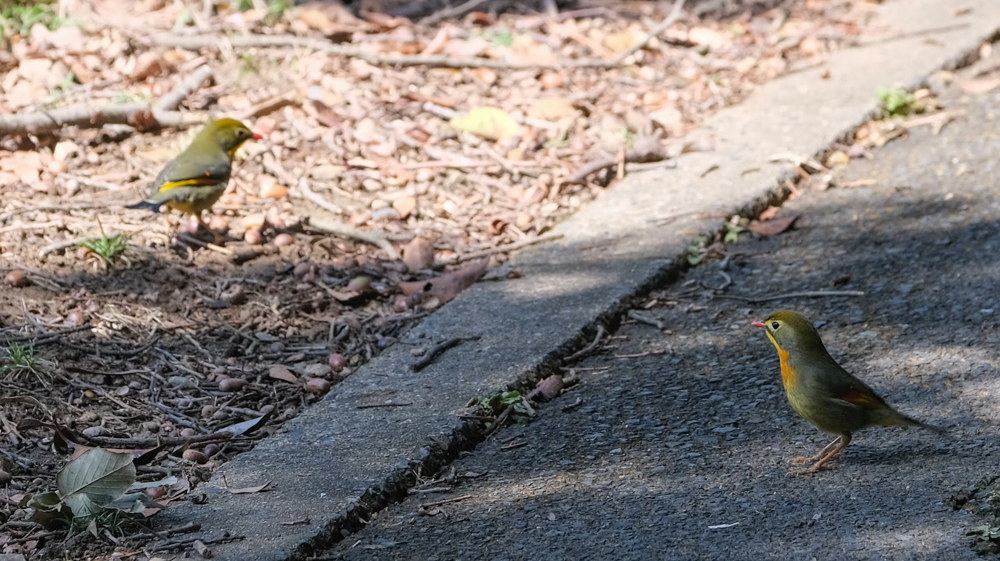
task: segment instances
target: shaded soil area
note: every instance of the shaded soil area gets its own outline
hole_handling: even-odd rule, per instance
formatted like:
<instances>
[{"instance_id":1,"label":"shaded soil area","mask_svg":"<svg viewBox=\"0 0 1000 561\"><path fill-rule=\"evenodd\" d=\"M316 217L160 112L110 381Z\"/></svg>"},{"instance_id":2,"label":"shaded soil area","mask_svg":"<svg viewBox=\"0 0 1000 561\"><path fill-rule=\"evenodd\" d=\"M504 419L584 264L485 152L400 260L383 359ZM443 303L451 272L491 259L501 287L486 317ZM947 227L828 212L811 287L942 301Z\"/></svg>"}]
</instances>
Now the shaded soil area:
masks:
<instances>
[{"instance_id":1,"label":"shaded soil area","mask_svg":"<svg viewBox=\"0 0 1000 561\"><path fill-rule=\"evenodd\" d=\"M836 172L841 182L864 187L804 191L777 211L777 218L798 216L794 230L767 238L742 237L651 298L639 313L645 320L627 323L593 356L572 369L580 384L543 408L534 424L502 430L476 451L320 559L939 559L976 559L969 528L992 524L990 484L1000 446L996 345L1000 340L995 299L1000 228L995 175L1000 143L991 128L996 105L988 95L959 100L956 94L943 97L947 107L968 111L935 136L925 127ZM792 477L791 457L813 455L829 439L793 413L782 391L775 349L750 323L782 308L796 309L814 321L833 356L902 411L948 430L946 437L915 430L874 429L860 433L831 471ZM800 291L863 291L863 296L782 297Z\"/></svg>"}]
</instances>

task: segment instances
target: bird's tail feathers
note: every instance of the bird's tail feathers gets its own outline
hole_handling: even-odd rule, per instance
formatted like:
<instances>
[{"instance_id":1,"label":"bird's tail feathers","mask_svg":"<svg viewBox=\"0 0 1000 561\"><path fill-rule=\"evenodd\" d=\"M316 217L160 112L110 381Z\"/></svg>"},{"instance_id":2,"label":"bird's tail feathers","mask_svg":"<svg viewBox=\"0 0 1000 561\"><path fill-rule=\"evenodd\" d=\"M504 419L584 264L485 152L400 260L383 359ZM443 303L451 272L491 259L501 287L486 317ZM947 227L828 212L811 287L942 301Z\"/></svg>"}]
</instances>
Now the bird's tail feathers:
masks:
<instances>
[{"instance_id":1,"label":"bird's tail feathers","mask_svg":"<svg viewBox=\"0 0 1000 561\"><path fill-rule=\"evenodd\" d=\"M154 212L158 212L162 204L163 203L157 203L151 202L147 200L141 200L139 202L127 205L125 205L125 208L134 209L140 209L149 210Z\"/></svg>"},{"instance_id":2,"label":"bird's tail feathers","mask_svg":"<svg viewBox=\"0 0 1000 561\"><path fill-rule=\"evenodd\" d=\"M932 431L937 434L946 434L946 430L937 426L931 425L897 412L893 423L904 427L913 426Z\"/></svg>"}]
</instances>

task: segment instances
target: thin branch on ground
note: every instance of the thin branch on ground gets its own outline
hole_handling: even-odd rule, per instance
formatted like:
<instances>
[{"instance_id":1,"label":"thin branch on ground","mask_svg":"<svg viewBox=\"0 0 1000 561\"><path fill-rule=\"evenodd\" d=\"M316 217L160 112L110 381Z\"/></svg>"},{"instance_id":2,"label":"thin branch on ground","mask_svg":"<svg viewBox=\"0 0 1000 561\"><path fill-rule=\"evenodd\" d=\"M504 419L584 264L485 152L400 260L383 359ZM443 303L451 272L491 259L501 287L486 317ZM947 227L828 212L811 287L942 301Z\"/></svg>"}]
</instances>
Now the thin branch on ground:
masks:
<instances>
[{"instance_id":1,"label":"thin branch on ground","mask_svg":"<svg viewBox=\"0 0 1000 561\"><path fill-rule=\"evenodd\" d=\"M625 59L644 47L654 38L661 34L678 20L681 15L685 0L676 0L671 10L664 20L656 26L642 39L638 42L619 54L611 63L613 66L620 66Z\"/></svg>"},{"instance_id":2,"label":"thin branch on ground","mask_svg":"<svg viewBox=\"0 0 1000 561\"><path fill-rule=\"evenodd\" d=\"M202 65L194 70L190 75L175 86L172 90L162 97L152 108L154 115L160 112L166 112L176 110L183 100L199 88L201 84L212 77L213 73L212 69L207 65Z\"/></svg>"},{"instance_id":3,"label":"thin branch on ground","mask_svg":"<svg viewBox=\"0 0 1000 561\"><path fill-rule=\"evenodd\" d=\"M63 179L76 181L78 183L82 185L103 189L114 191L120 190L120 186L112 183L93 179L87 177L65 173L59 173L59 177Z\"/></svg>"},{"instance_id":4,"label":"thin branch on ground","mask_svg":"<svg viewBox=\"0 0 1000 561\"><path fill-rule=\"evenodd\" d=\"M526 238L522 240L488 249L473 252L461 255L454 261L457 263L479 259L501 253L505 253L513 251L537 244L555 240L562 238L564 235L560 233L549 233L543 235Z\"/></svg>"},{"instance_id":5,"label":"thin branch on ground","mask_svg":"<svg viewBox=\"0 0 1000 561\"><path fill-rule=\"evenodd\" d=\"M625 151L623 159L621 154L601 157L585 165L563 181L568 184L580 184L585 182L586 178L590 175L619 164L661 162L670 158L656 137L649 137L636 142L634 148Z\"/></svg>"},{"instance_id":6,"label":"thin branch on ground","mask_svg":"<svg viewBox=\"0 0 1000 561\"><path fill-rule=\"evenodd\" d=\"M46 255L60 251L71 247L75 247L92 238L92 236L84 236L52 243L39 250L39 258L45 257Z\"/></svg>"},{"instance_id":7,"label":"thin branch on ground","mask_svg":"<svg viewBox=\"0 0 1000 561\"><path fill-rule=\"evenodd\" d=\"M125 201L113 200L115 201L90 201L60 205L50 204L26 207L10 211L0 215L0 224L5 223L12 218L24 214L32 212L50 212L94 209L126 204Z\"/></svg>"},{"instance_id":8,"label":"thin branch on ground","mask_svg":"<svg viewBox=\"0 0 1000 561\"><path fill-rule=\"evenodd\" d=\"M311 49L319 52L359 59L376 66L430 66L456 68L529 69L596 68L611 68L619 65L615 63L596 59L565 60L552 64L526 63L476 57L461 58L445 55L406 55L391 53L379 53L317 39L286 35L253 35L230 37L218 35L207 35L185 36L171 33L156 35L149 39L153 44L164 47L194 50L205 48L221 49L226 44L233 48L270 47L293 47Z\"/></svg>"},{"instance_id":9,"label":"thin branch on ground","mask_svg":"<svg viewBox=\"0 0 1000 561\"><path fill-rule=\"evenodd\" d=\"M584 357L596 349L606 332L604 326L599 324L597 327L597 332L592 342L582 349L572 354L563 360L567 363L572 362Z\"/></svg>"},{"instance_id":10,"label":"thin branch on ground","mask_svg":"<svg viewBox=\"0 0 1000 561\"><path fill-rule=\"evenodd\" d=\"M466 341L475 341L480 339L480 336L457 337L449 339L437 345L430 350L425 357L415 363L411 364L410 369L415 372L419 372L436 361L438 357L446 351Z\"/></svg>"},{"instance_id":11,"label":"thin branch on ground","mask_svg":"<svg viewBox=\"0 0 1000 561\"><path fill-rule=\"evenodd\" d=\"M395 260L401 257L399 253L385 236L379 233L364 231L340 222L312 217L306 217L303 222L314 228L322 231L355 239L377 246L385 252L389 258ZM298 181L298 186L303 196L319 206L336 214L341 213L340 209L310 189L308 180L303 178Z\"/></svg>"},{"instance_id":12,"label":"thin branch on ground","mask_svg":"<svg viewBox=\"0 0 1000 561\"><path fill-rule=\"evenodd\" d=\"M201 117L173 110L206 79L211 76L211 69L206 65L199 68L190 76L153 105L146 103L129 103L117 105L95 106L85 103L57 109L0 116L0 134L32 133L37 134L48 132L67 126L75 126L83 128L94 128L109 124L125 124L141 129L164 127L178 127L197 124L203 121Z\"/></svg>"},{"instance_id":13,"label":"thin branch on ground","mask_svg":"<svg viewBox=\"0 0 1000 561\"><path fill-rule=\"evenodd\" d=\"M418 23L421 25L434 25L446 19L460 17L474 10L488 0L469 0L461 5L443 9L422 19Z\"/></svg>"},{"instance_id":14,"label":"thin branch on ground","mask_svg":"<svg viewBox=\"0 0 1000 561\"><path fill-rule=\"evenodd\" d=\"M719 298L735 300L751 303L760 303L784 299L806 297L810 298L850 296L859 297L864 296L866 292L860 291L846 291L802 291L770 296L752 297L747 297L723 294L714 294L712 298Z\"/></svg>"}]
</instances>

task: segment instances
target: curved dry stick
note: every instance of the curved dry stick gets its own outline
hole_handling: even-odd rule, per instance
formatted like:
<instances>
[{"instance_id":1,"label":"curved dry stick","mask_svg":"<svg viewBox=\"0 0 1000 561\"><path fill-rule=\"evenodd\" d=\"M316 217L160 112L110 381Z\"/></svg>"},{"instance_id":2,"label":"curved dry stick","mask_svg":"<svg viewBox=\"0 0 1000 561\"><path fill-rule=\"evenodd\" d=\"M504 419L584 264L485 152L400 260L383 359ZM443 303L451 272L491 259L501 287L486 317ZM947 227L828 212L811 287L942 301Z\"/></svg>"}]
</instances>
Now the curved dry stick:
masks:
<instances>
[{"instance_id":1,"label":"curved dry stick","mask_svg":"<svg viewBox=\"0 0 1000 561\"><path fill-rule=\"evenodd\" d=\"M238 36L207 35L185 36L174 34L160 34L150 38L151 42L159 46L192 50L204 48L217 48L226 43L235 48L262 47L293 47L304 48L335 55L361 59L373 65L417 66L422 65L452 68L474 68L483 67L499 69L518 69L607 68L618 67L617 63L595 59L569 60L561 61L554 64L522 63L478 57L457 58L445 55L404 55L392 53L375 53L327 41L288 35L260 35Z\"/></svg>"},{"instance_id":2,"label":"curved dry stick","mask_svg":"<svg viewBox=\"0 0 1000 561\"><path fill-rule=\"evenodd\" d=\"M0 116L0 134L14 134L27 132L37 134L59 129L65 126L76 126L82 128L100 127L107 124L124 124L140 128L163 127L181 127L200 123L202 118L189 116L173 110L203 82L211 76L212 69L206 65L200 67L162 98L154 106L147 103L129 103L117 105L93 106L85 103L46 111L38 111L5 116Z\"/></svg>"}]
</instances>

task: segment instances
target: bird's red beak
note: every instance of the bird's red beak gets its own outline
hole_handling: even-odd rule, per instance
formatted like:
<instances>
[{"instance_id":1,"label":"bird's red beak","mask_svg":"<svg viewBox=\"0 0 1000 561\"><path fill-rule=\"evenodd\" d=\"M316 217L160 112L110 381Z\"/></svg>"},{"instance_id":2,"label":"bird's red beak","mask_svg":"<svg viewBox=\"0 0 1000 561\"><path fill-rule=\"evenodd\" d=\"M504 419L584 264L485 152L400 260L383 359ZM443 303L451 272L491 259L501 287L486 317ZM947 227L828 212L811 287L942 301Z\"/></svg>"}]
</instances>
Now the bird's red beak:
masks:
<instances>
[{"instance_id":1,"label":"bird's red beak","mask_svg":"<svg viewBox=\"0 0 1000 561\"><path fill-rule=\"evenodd\" d=\"M254 133L251 138L255 140L259 140L263 139L263 136L259 134L255 133Z\"/></svg>"},{"instance_id":2,"label":"bird's red beak","mask_svg":"<svg viewBox=\"0 0 1000 561\"><path fill-rule=\"evenodd\" d=\"M753 321L751 325L755 327L761 328L765 328L765 324L763 322L759 321Z\"/></svg>"}]
</instances>

